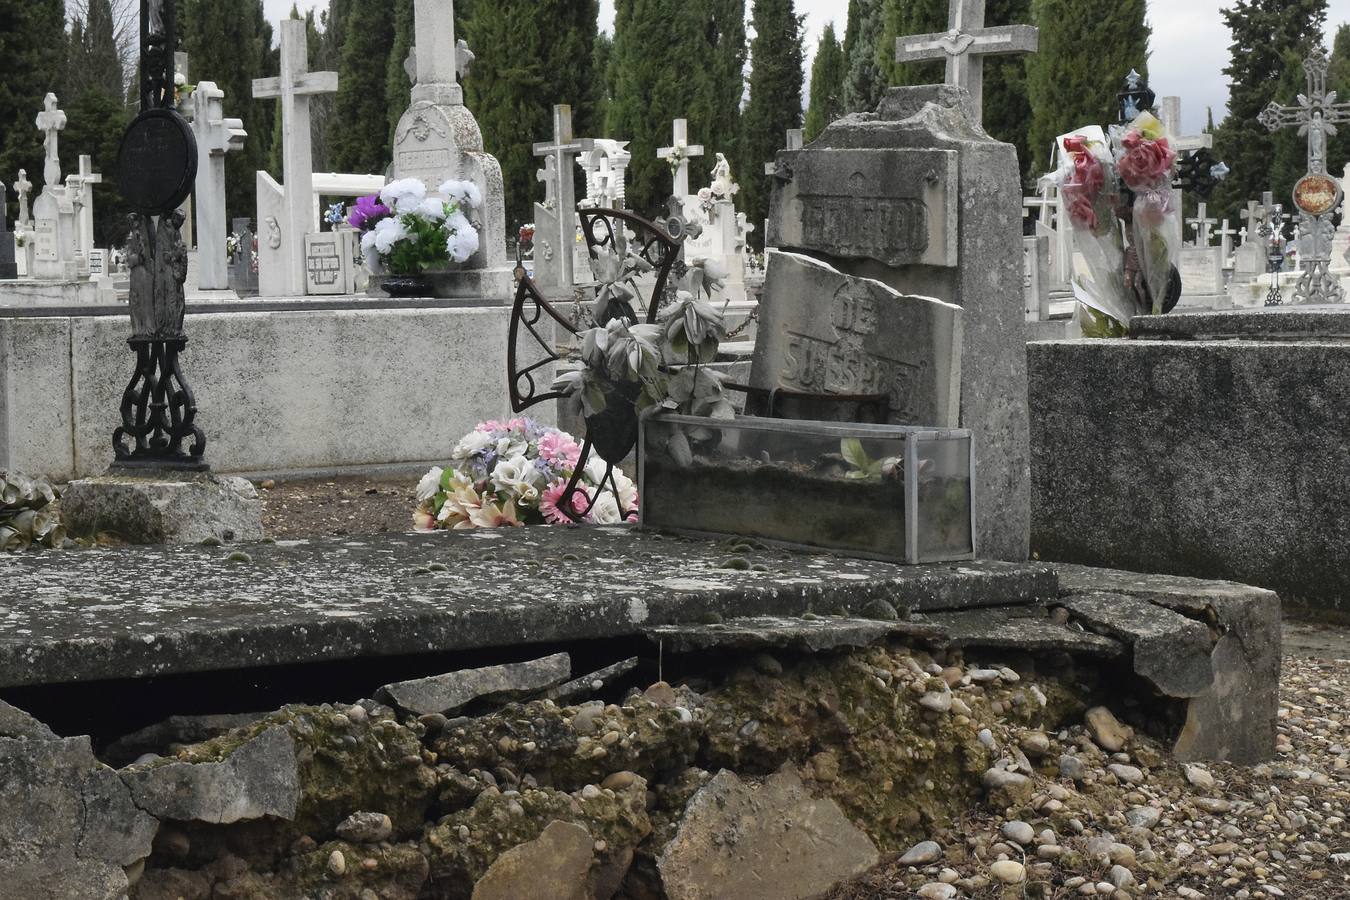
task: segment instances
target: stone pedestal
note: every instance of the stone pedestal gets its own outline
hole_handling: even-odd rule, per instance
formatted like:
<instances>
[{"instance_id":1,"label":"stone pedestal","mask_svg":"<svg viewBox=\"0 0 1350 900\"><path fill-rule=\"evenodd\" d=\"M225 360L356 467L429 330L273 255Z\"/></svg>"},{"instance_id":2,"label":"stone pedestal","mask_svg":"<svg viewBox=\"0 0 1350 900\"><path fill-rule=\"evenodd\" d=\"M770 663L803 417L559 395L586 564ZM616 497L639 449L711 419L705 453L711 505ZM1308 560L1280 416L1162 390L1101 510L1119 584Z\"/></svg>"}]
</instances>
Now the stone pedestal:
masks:
<instances>
[{"instance_id":1,"label":"stone pedestal","mask_svg":"<svg viewBox=\"0 0 1350 900\"><path fill-rule=\"evenodd\" d=\"M130 543L188 545L211 539L222 541L257 541L262 539L261 502L252 484L243 478L224 478L211 475L181 475L170 472L141 475L113 474L71 482L62 498L62 518L71 537L91 539L107 536Z\"/></svg>"},{"instance_id":2,"label":"stone pedestal","mask_svg":"<svg viewBox=\"0 0 1350 900\"><path fill-rule=\"evenodd\" d=\"M889 90L875 115L846 117L832 124L805 150L779 152L767 241L770 246L815 256L848 275L878 279L903 294L933 297L963 307L964 337L961 370L961 426L975 431L979 552L983 557L1018 560L1028 558L1029 492L1025 330L1022 294L1021 194L1016 148L991 139L972 119L966 91L943 85Z\"/></svg>"}]
</instances>

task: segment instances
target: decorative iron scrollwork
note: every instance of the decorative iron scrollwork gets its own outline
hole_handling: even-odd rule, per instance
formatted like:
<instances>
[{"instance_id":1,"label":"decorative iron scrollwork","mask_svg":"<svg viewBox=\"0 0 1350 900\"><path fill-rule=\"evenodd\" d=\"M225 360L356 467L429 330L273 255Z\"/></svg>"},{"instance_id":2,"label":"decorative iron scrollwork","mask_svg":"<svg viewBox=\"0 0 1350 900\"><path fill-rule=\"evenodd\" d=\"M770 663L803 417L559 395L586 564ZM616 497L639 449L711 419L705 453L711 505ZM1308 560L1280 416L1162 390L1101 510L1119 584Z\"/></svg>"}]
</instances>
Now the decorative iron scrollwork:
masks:
<instances>
[{"instance_id":1,"label":"decorative iron scrollwork","mask_svg":"<svg viewBox=\"0 0 1350 900\"><path fill-rule=\"evenodd\" d=\"M207 441L202 429L195 424L197 409L194 396L182 374L177 358L188 342L185 338L162 340L134 338L128 342L136 356L136 370L124 391L120 408L122 424L113 434L115 466L123 467L203 471L209 468L203 459ZM182 444L190 439L192 444L185 451Z\"/></svg>"}]
</instances>

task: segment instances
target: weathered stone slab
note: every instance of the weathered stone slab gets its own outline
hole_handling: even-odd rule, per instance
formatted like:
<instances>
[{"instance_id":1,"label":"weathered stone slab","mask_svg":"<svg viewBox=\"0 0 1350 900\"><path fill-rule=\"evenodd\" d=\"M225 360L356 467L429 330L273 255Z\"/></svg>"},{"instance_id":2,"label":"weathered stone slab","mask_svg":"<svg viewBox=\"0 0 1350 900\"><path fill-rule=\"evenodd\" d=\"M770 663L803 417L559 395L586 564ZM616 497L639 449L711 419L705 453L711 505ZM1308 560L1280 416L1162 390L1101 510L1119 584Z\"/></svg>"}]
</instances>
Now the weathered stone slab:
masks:
<instances>
[{"instance_id":1,"label":"weathered stone slab","mask_svg":"<svg viewBox=\"0 0 1350 900\"><path fill-rule=\"evenodd\" d=\"M1135 671L1170 697L1187 698L1202 694L1213 685L1215 674L1210 658L1214 643L1209 630L1204 624L1148 602L1121 594L1098 593L1063 596L1060 603L1092 629L1127 642L1132 648Z\"/></svg>"},{"instance_id":2,"label":"weathered stone slab","mask_svg":"<svg viewBox=\"0 0 1350 900\"><path fill-rule=\"evenodd\" d=\"M1048 567L989 562L907 567L867 560L766 551L742 553L751 568L726 568L726 548L712 542L673 538L622 528L540 528L387 536L358 540L337 538L249 546L245 562L232 547L144 548L0 557L0 687L155 675L633 636L653 625L758 615L799 615L812 610L840 610L859 617L878 599L897 609L965 608L1050 601L1057 595L1057 580Z\"/></svg>"},{"instance_id":3,"label":"weathered stone slab","mask_svg":"<svg viewBox=\"0 0 1350 900\"><path fill-rule=\"evenodd\" d=\"M1163 316L1140 316L1131 321L1131 337L1146 340L1250 340L1287 342L1306 341L1322 341L1333 342L1350 341L1350 308L1324 307L1277 307L1239 311L1177 312Z\"/></svg>"},{"instance_id":4,"label":"weathered stone slab","mask_svg":"<svg viewBox=\"0 0 1350 900\"><path fill-rule=\"evenodd\" d=\"M134 805L129 791L117 773L96 761L87 737L51 740L0 739L0 797L4 798L0 821L0 888L6 896L52 900L100 900L125 894L128 884L123 868L148 856L159 823Z\"/></svg>"},{"instance_id":5,"label":"weathered stone slab","mask_svg":"<svg viewBox=\"0 0 1350 900\"><path fill-rule=\"evenodd\" d=\"M454 714L475 700L508 702L558 685L571 675L571 663L569 654L560 653L534 660L459 671L386 685L379 689L380 696L407 711L420 716L435 713Z\"/></svg>"},{"instance_id":6,"label":"weathered stone slab","mask_svg":"<svg viewBox=\"0 0 1350 900\"><path fill-rule=\"evenodd\" d=\"M892 635L900 634L921 637L939 636L942 632L935 627L911 622L835 617L793 618L764 616L734 619L719 624L684 624L656 626L645 631L651 640L660 642L665 652L684 653L713 649L754 649L775 648L814 653L844 647L865 647Z\"/></svg>"},{"instance_id":7,"label":"weathered stone slab","mask_svg":"<svg viewBox=\"0 0 1350 900\"><path fill-rule=\"evenodd\" d=\"M924 620L938 628L944 635L934 643L952 647L974 647L1023 650L1029 652L1055 651L1109 658L1117 657L1125 652L1125 645L1115 639L1070 626L1057 625L1043 614L1031 615L1020 610L991 609L975 611L936 612L925 615Z\"/></svg>"},{"instance_id":8,"label":"weathered stone slab","mask_svg":"<svg viewBox=\"0 0 1350 900\"><path fill-rule=\"evenodd\" d=\"M133 544L198 544L210 538L219 541L258 541L263 537L261 500L252 484L244 479L208 475L176 477L160 474L151 476L111 475L71 482L62 498L62 520L71 536L94 540L105 534Z\"/></svg>"},{"instance_id":9,"label":"weathered stone slab","mask_svg":"<svg viewBox=\"0 0 1350 900\"><path fill-rule=\"evenodd\" d=\"M889 394L892 423L956 428L960 410L962 310L957 306L928 297L907 296L876 280L846 275L829 265L806 256L770 250L750 383L759 388L847 394Z\"/></svg>"},{"instance_id":10,"label":"weathered stone slab","mask_svg":"<svg viewBox=\"0 0 1350 900\"><path fill-rule=\"evenodd\" d=\"M152 762L130 767L122 771L137 806L161 819L227 824L270 816L285 819L293 818L300 798L300 776L294 740L283 727L271 727L235 749L223 760L214 763Z\"/></svg>"},{"instance_id":11,"label":"weathered stone slab","mask_svg":"<svg viewBox=\"0 0 1350 900\"><path fill-rule=\"evenodd\" d=\"M1233 583L1164 575L1149 575L1071 565L1056 565L1065 592L1107 591L1129 595L1211 624L1221 634L1210 658L1215 675L1211 688L1188 701L1186 722L1172 750L1180 760L1227 760L1240 764L1255 764L1273 756L1279 707L1278 687L1281 662L1281 603L1275 592Z\"/></svg>"},{"instance_id":12,"label":"weathered stone slab","mask_svg":"<svg viewBox=\"0 0 1350 900\"><path fill-rule=\"evenodd\" d=\"M953 268L958 262L958 154L952 150L911 148L900 152L874 149L813 149L792 154L793 181L784 188L779 215L771 219L768 244L790 250L818 251L841 258L868 259L890 266L921 264Z\"/></svg>"},{"instance_id":13,"label":"weathered stone slab","mask_svg":"<svg viewBox=\"0 0 1350 900\"><path fill-rule=\"evenodd\" d=\"M527 897L548 898L552 900L592 900L594 894L591 887L590 870L594 855L593 841L588 831L580 825L555 821L548 824L538 838L510 849L497 858L474 887L472 900L520 900Z\"/></svg>"},{"instance_id":14,"label":"weathered stone slab","mask_svg":"<svg viewBox=\"0 0 1350 900\"><path fill-rule=\"evenodd\" d=\"M1350 342L1300 341L1118 340L1029 344L1033 448L1033 544L1042 559L1113 568L1231 580L1277 590L1285 599L1350 611L1350 478L1350 445L1345 440L1345 423L1350 420Z\"/></svg>"},{"instance_id":15,"label":"weathered stone slab","mask_svg":"<svg viewBox=\"0 0 1350 900\"><path fill-rule=\"evenodd\" d=\"M639 662L639 657L631 657L545 691L546 697L562 704L571 703L592 695L606 686L611 682L622 677L635 669Z\"/></svg>"},{"instance_id":16,"label":"weathered stone slab","mask_svg":"<svg viewBox=\"0 0 1350 900\"><path fill-rule=\"evenodd\" d=\"M812 799L795 771L788 769L771 776L761 784L747 783L724 769L690 800L676 835L659 856L658 867L669 900L707 900L716 896L741 900L803 900L823 894L834 885L874 866L880 857L870 839L846 818L833 799Z\"/></svg>"},{"instance_id":17,"label":"weathered stone slab","mask_svg":"<svg viewBox=\"0 0 1350 900\"><path fill-rule=\"evenodd\" d=\"M0 700L0 738L9 738L21 740L58 740L57 735L48 727L22 710Z\"/></svg>"}]
</instances>

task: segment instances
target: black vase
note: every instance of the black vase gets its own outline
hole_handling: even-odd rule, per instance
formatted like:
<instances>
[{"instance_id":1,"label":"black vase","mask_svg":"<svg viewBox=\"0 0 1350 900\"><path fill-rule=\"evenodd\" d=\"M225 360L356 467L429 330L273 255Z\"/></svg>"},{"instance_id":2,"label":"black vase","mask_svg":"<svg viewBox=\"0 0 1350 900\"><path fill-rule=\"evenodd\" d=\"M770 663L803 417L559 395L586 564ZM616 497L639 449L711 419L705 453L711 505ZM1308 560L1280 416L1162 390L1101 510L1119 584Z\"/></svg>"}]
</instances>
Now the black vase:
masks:
<instances>
[{"instance_id":1,"label":"black vase","mask_svg":"<svg viewBox=\"0 0 1350 900\"><path fill-rule=\"evenodd\" d=\"M636 407L636 402L642 388L641 382L621 382L607 385L604 390L606 402L605 410L586 418L587 434L598 455L606 462L617 465L631 453L636 446L639 435L639 423Z\"/></svg>"},{"instance_id":2,"label":"black vase","mask_svg":"<svg viewBox=\"0 0 1350 900\"><path fill-rule=\"evenodd\" d=\"M401 275L386 277L382 283L382 289L392 298L408 298L431 297L432 293L431 279L425 275Z\"/></svg>"}]
</instances>

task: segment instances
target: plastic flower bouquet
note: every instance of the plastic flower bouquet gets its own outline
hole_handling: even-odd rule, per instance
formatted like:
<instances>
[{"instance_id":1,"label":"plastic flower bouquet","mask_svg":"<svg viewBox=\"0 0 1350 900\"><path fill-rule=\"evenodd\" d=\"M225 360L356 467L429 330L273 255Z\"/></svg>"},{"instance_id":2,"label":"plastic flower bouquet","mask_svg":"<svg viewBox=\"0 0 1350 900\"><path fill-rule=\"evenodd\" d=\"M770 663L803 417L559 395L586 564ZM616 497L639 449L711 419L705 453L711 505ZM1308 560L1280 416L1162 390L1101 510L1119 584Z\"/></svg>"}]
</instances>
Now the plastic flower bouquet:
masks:
<instances>
[{"instance_id":1,"label":"plastic flower bouquet","mask_svg":"<svg viewBox=\"0 0 1350 900\"><path fill-rule=\"evenodd\" d=\"M358 198L346 221L361 233L361 250L370 273L409 276L421 275L438 266L467 262L479 249L479 233L469 218L470 212L482 206L481 192L471 182L447 181L436 190L445 198L429 196L426 185L416 179L403 179L389 184L377 195Z\"/></svg>"},{"instance_id":2,"label":"plastic flower bouquet","mask_svg":"<svg viewBox=\"0 0 1350 900\"><path fill-rule=\"evenodd\" d=\"M524 417L503 422L491 421L480 424L454 447L448 466L431 468L418 486L414 525L418 531L451 530L543 524L573 524L576 516L587 510L582 521L591 524L621 524L620 504L630 512L628 520L635 521L638 502L636 485L616 468L612 475L620 497L599 488L606 466L597 456L591 456L580 476L579 489L571 496L572 515L560 506L561 499L575 472L582 448L571 435Z\"/></svg>"},{"instance_id":3,"label":"plastic flower bouquet","mask_svg":"<svg viewBox=\"0 0 1350 900\"><path fill-rule=\"evenodd\" d=\"M1172 149L1161 122L1149 112L1143 112L1127 128L1112 128L1112 141L1121 180L1135 196L1132 207L1123 217L1133 233L1129 252L1134 256L1126 260L1126 280L1153 314L1161 314L1173 266L1179 255L1181 231L1177 222L1181 214L1172 194L1172 183L1176 173L1177 154Z\"/></svg>"}]
</instances>

